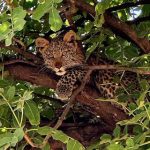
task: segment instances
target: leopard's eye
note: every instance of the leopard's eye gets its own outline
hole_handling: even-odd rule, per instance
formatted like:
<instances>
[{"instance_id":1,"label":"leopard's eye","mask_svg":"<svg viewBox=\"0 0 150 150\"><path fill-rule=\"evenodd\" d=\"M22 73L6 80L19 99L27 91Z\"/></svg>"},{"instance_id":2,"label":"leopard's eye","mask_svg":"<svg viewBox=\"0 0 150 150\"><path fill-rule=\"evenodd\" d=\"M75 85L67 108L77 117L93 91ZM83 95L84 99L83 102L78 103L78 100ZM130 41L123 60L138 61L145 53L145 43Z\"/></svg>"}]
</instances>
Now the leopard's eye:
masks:
<instances>
[{"instance_id":1,"label":"leopard's eye","mask_svg":"<svg viewBox=\"0 0 150 150\"><path fill-rule=\"evenodd\" d=\"M53 53L50 51L46 51L45 53L45 57L49 58L53 58Z\"/></svg>"},{"instance_id":2,"label":"leopard's eye","mask_svg":"<svg viewBox=\"0 0 150 150\"><path fill-rule=\"evenodd\" d=\"M53 56L49 56L46 58L50 59L54 59L54 57Z\"/></svg>"},{"instance_id":3,"label":"leopard's eye","mask_svg":"<svg viewBox=\"0 0 150 150\"><path fill-rule=\"evenodd\" d=\"M69 56L66 51L64 54L63 52L63 57L65 58L69 58Z\"/></svg>"}]
</instances>

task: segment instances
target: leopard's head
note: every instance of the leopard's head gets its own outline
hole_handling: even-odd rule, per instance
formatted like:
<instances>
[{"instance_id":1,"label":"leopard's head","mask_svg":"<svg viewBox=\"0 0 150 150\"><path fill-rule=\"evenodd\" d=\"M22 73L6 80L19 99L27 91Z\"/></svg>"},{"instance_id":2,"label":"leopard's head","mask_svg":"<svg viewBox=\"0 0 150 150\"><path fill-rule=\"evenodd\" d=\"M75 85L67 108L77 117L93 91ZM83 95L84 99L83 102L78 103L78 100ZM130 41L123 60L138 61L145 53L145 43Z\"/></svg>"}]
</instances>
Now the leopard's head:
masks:
<instances>
[{"instance_id":1,"label":"leopard's head","mask_svg":"<svg viewBox=\"0 0 150 150\"><path fill-rule=\"evenodd\" d=\"M64 75L66 72L66 70L75 66L82 65L84 62L84 56L76 41L75 33L72 31L68 31L70 32L66 33L63 39L57 38L50 41L40 37L36 39L35 44L36 42L36 47L38 47L40 52L42 55L44 59L44 61L47 67L48 68L52 69L58 75Z\"/></svg>"}]
</instances>

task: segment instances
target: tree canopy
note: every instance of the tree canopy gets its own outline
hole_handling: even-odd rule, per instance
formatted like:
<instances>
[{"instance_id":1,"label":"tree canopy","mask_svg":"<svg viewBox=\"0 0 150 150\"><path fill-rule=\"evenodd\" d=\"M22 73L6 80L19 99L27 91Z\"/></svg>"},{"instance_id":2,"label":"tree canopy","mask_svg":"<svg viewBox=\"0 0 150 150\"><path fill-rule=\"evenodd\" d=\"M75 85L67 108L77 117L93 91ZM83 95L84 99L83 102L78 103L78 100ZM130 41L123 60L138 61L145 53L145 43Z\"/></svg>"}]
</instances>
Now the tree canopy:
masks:
<instances>
[{"instance_id":1,"label":"tree canopy","mask_svg":"<svg viewBox=\"0 0 150 150\"><path fill-rule=\"evenodd\" d=\"M1 61L0 70L1 71L0 84L0 149L27 149L38 148L46 150L53 149L82 150L84 149L93 150L93 149L124 150L132 149L143 150L150 148L150 101L149 97L150 69L150 2L146 0L49 0L0 0L0 57ZM67 105L63 102L56 98L55 93L56 84L59 78L44 66L43 60L35 46L35 38L42 37L49 39L54 38L70 30L74 30L77 34L78 43L85 54L87 63L91 68L83 80L80 87L76 89ZM91 85L87 83L88 78L93 71L102 69L115 69L135 72L139 75L146 76L146 78L139 81L141 90L142 91L133 93L135 100L129 103L129 96L120 91L118 101L111 99L100 99L97 91ZM115 62L116 65L102 65L96 64L95 56L98 58L103 57ZM78 104L84 107L72 107L72 105L77 106ZM115 103L121 107L116 107Z\"/></svg>"}]
</instances>

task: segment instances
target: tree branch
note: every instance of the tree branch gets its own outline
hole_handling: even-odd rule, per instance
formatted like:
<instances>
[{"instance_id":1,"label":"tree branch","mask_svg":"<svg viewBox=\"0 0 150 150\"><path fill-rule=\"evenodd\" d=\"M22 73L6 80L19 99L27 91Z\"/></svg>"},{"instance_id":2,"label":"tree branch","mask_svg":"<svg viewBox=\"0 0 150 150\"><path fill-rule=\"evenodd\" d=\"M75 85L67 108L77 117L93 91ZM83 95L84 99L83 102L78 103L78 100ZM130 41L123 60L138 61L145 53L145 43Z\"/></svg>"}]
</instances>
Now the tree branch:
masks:
<instances>
[{"instance_id":1,"label":"tree branch","mask_svg":"<svg viewBox=\"0 0 150 150\"><path fill-rule=\"evenodd\" d=\"M127 24L132 24L130 25L135 24L136 24L136 25L142 22L146 21L150 21L150 16L145 16L147 17L140 17L130 21L126 21Z\"/></svg>"},{"instance_id":2,"label":"tree branch","mask_svg":"<svg viewBox=\"0 0 150 150\"><path fill-rule=\"evenodd\" d=\"M134 43L145 53L149 53L150 51L150 43L148 39L144 38L139 38L136 33L129 25L115 17L107 11L104 14L105 21L104 25L106 25L103 27L108 27L116 34L124 38L128 39ZM83 11L85 11L89 13L93 16L95 16L95 10L94 6L91 6L91 5L87 3L82 0L77 0L75 3L76 7L77 7Z\"/></svg>"},{"instance_id":3,"label":"tree branch","mask_svg":"<svg viewBox=\"0 0 150 150\"><path fill-rule=\"evenodd\" d=\"M131 7L135 7L139 5L148 4L150 4L150 1L144 0L139 0L141 1L133 2L127 2L120 5L119 5L112 7L111 7L106 10L110 12L119 10Z\"/></svg>"},{"instance_id":4,"label":"tree branch","mask_svg":"<svg viewBox=\"0 0 150 150\"><path fill-rule=\"evenodd\" d=\"M54 89L56 88L56 84L57 82L54 77L50 74L39 72L39 69L37 67L28 65L29 64L23 64L17 63L15 64L10 64L5 66L5 68L8 72L9 71L10 76L14 78L15 79L20 80L27 81L34 84L39 85L46 87L48 87ZM88 89L85 91L89 91L88 94L89 96L90 94L92 98L98 98L99 96L98 92L91 87L87 85L86 85L85 89ZM106 107L105 102L97 102L96 104L97 108L98 108L100 104L100 107ZM77 98L79 102L81 101L81 105L83 102L83 100L85 96L81 93L78 95L82 95L79 97ZM110 106L112 105L108 106L108 110L112 110L114 106ZM101 109L99 109L99 110L96 114L101 116ZM105 68L103 65L103 69L107 69L108 66L106 64ZM86 102L88 106L88 104L89 102L85 100L84 103L86 106ZM121 109L118 113L118 110L115 112L118 114L120 114ZM92 99L91 103L95 103L94 102ZM107 115L110 112L106 112ZM96 112L97 110L97 109L95 110ZM94 70L89 70L92 71ZM82 86L81 89L83 88ZM93 69L95 69L94 67ZM98 69L97 67L96 69ZM80 98L83 97L81 99ZM112 120L111 121L112 123Z\"/></svg>"},{"instance_id":5,"label":"tree branch","mask_svg":"<svg viewBox=\"0 0 150 150\"><path fill-rule=\"evenodd\" d=\"M15 52L22 55L28 60L32 60L38 64L41 64L42 63L42 59L41 59L35 55L31 53L27 52L16 47L11 45L12 46L5 46L5 44L1 42L0 43L0 48L2 48L14 51Z\"/></svg>"}]
</instances>

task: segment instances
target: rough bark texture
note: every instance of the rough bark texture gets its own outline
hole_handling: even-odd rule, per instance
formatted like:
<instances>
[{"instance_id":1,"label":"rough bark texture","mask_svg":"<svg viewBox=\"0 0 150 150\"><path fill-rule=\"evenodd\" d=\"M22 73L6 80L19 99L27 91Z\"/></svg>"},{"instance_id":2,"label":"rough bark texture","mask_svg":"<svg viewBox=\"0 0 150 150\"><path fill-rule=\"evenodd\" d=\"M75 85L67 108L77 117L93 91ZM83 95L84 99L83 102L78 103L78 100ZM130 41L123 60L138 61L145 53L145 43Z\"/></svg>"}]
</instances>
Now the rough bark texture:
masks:
<instances>
[{"instance_id":1,"label":"rough bark texture","mask_svg":"<svg viewBox=\"0 0 150 150\"><path fill-rule=\"evenodd\" d=\"M84 92L82 92L76 97L77 101L84 105L88 106L91 110L92 113L96 115L101 116L102 120L107 123L110 127L112 129L114 128L116 123L121 120L126 119L129 117L120 109L119 109L112 105L108 102L102 102L94 100L94 98L99 98L99 95L97 91L91 87L87 85ZM53 77L51 78L50 74L44 73L40 73L38 68L37 67L21 63L14 63L16 64L11 64L6 66L6 67L9 72L10 76L17 80L20 80L27 81L33 84L39 85L44 87L48 87L54 89L56 88L56 84L57 82Z\"/></svg>"}]
</instances>

